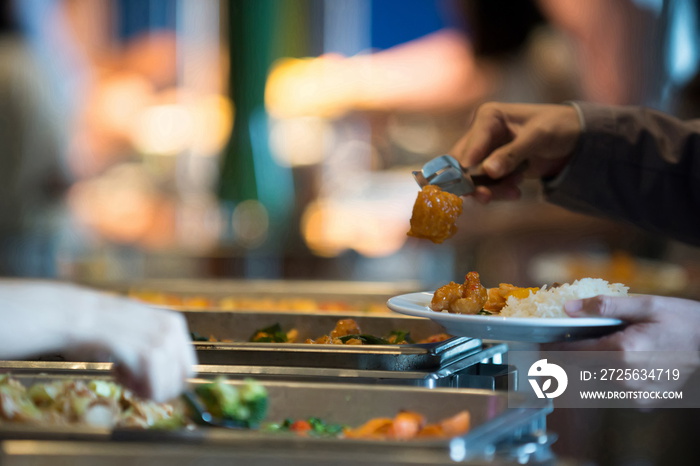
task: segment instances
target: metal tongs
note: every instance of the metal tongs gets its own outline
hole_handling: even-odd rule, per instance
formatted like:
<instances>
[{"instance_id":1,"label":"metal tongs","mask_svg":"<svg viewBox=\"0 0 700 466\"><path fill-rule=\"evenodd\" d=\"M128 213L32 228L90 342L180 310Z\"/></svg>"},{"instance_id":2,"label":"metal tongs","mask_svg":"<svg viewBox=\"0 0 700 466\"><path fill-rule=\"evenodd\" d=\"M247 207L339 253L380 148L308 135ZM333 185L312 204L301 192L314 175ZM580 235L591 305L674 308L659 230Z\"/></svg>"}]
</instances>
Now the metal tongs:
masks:
<instances>
[{"instance_id":1,"label":"metal tongs","mask_svg":"<svg viewBox=\"0 0 700 466\"><path fill-rule=\"evenodd\" d=\"M193 391L187 390L181 394L182 400L187 404L190 409L190 417L195 424L206 426L233 429L244 429L249 427L246 422L220 418L212 415L200 400L198 396Z\"/></svg>"},{"instance_id":2,"label":"metal tongs","mask_svg":"<svg viewBox=\"0 0 700 466\"><path fill-rule=\"evenodd\" d=\"M420 171L413 171L412 173L419 186L423 187L427 185L436 185L442 190L460 196L466 196L473 193L476 187L481 185L487 186L499 183L501 179L494 179L485 174L472 174L469 169L462 167L456 159L449 155L441 155L425 163ZM513 173L519 173L523 171L527 168L527 163L523 162Z\"/></svg>"}]
</instances>

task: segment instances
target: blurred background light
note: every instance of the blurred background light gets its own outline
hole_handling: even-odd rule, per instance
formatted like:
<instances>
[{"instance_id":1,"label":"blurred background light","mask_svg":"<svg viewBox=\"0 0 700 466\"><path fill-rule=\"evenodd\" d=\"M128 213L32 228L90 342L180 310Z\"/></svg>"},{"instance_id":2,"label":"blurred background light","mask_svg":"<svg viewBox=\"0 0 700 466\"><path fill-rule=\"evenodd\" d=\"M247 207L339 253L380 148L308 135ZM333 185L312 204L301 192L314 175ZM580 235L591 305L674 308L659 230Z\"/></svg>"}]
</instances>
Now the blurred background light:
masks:
<instances>
[{"instance_id":1,"label":"blurred background light","mask_svg":"<svg viewBox=\"0 0 700 466\"><path fill-rule=\"evenodd\" d=\"M620 226L591 220L570 227L571 216L554 217L539 198L538 183L526 184L524 199L516 206L479 206L467 199L458 236L438 248L405 237L417 188L409 173L431 158L445 152L462 136L479 104L485 100L547 102L583 99L606 104L648 105L692 118L698 115L698 10L694 0L565 1L547 0L496 2L486 0L107 0L96 2L66 0L17 0L20 39L2 42L15 58L2 68L14 91L6 93L9 123L30 122L18 131L10 124L6 148L17 147L26 175L5 198L22 238L50 237L70 223L72 249L55 253L69 273L101 269L70 265L102 258L139 262L136 274L152 270L174 274L170 267L145 267L171 254L181 260L183 272L197 270L219 276L273 277L294 276L355 278L372 269L372 276L411 278L409 273L432 285L467 268L479 268L484 277L528 284L537 276L528 265L549 254L593 249L609 261L617 248L659 260L671 255L690 260L660 239L633 231L634 241L621 240ZM417 261L441 265L415 270L400 265ZM26 257L39 257L46 249L37 248ZM130 267L106 267L121 274Z\"/></svg>"},{"instance_id":2,"label":"blurred background light","mask_svg":"<svg viewBox=\"0 0 700 466\"><path fill-rule=\"evenodd\" d=\"M316 164L322 161L326 152L332 147L333 127L325 120L318 117L299 117L295 118L283 118L272 121L270 129L270 146L275 159L279 164L289 167L311 165Z\"/></svg>"},{"instance_id":3,"label":"blurred background light","mask_svg":"<svg viewBox=\"0 0 700 466\"><path fill-rule=\"evenodd\" d=\"M234 109L233 104L229 98L216 94L211 94L202 96L194 100L190 108L193 123L191 148L194 154L205 156L218 156L221 152L231 134L231 130L234 120Z\"/></svg>"},{"instance_id":4,"label":"blurred background light","mask_svg":"<svg viewBox=\"0 0 700 466\"><path fill-rule=\"evenodd\" d=\"M442 144L442 135L438 127L435 118L429 115L415 115L393 115L388 119L387 128L387 134L396 145L411 152L422 154L436 154Z\"/></svg>"},{"instance_id":5,"label":"blurred background light","mask_svg":"<svg viewBox=\"0 0 700 466\"><path fill-rule=\"evenodd\" d=\"M187 107L179 104L168 104L166 105L158 105L145 108L138 116L134 123L133 130L133 143L139 152L152 155L175 155L192 146L194 121L193 116Z\"/></svg>"},{"instance_id":6,"label":"blurred background light","mask_svg":"<svg viewBox=\"0 0 700 466\"><path fill-rule=\"evenodd\" d=\"M259 246L264 243L268 236L269 232L269 219L267 210L263 204L256 200L247 200L239 203L235 208L232 215L232 226L235 240L244 247L249 248L253 248Z\"/></svg>"}]
</instances>

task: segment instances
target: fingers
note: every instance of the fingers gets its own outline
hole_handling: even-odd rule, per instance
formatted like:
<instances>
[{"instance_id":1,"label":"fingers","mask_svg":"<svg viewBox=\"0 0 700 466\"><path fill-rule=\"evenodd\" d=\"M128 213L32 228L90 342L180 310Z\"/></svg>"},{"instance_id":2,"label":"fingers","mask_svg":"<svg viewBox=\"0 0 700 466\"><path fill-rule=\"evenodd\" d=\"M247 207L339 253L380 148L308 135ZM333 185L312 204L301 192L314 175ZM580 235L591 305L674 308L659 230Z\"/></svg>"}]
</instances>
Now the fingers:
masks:
<instances>
[{"instance_id":1,"label":"fingers","mask_svg":"<svg viewBox=\"0 0 700 466\"><path fill-rule=\"evenodd\" d=\"M622 320L630 324L627 328L602 337L570 342L561 343L547 346L545 350L554 351L558 350L575 351L628 351L639 345L640 340L638 332L632 325L654 321L653 302L650 297L642 296L628 297L608 296L602 295L590 298L568 301L563 308L569 316L582 318L589 317L602 317Z\"/></svg>"},{"instance_id":2,"label":"fingers","mask_svg":"<svg viewBox=\"0 0 700 466\"><path fill-rule=\"evenodd\" d=\"M654 302L653 297L649 296L617 297L611 296L596 296L596 297L579 300L568 301L564 306L566 313L572 317L584 317L595 316L618 319L633 323L638 322L645 322L653 320L654 316Z\"/></svg>"},{"instance_id":3,"label":"fingers","mask_svg":"<svg viewBox=\"0 0 700 466\"><path fill-rule=\"evenodd\" d=\"M494 179L499 179L515 171L526 160L530 161L528 172L531 176L553 176L560 172L571 157L582 128L574 108L564 105L541 105L486 103L479 108L470 127L465 135L450 152L464 167L474 167L482 164L484 172Z\"/></svg>"},{"instance_id":4,"label":"fingers","mask_svg":"<svg viewBox=\"0 0 700 466\"><path fill-rule=\"evenodd\" d=\"M499 183L488 186L477 186L472 196L480 203L485 204L497 200L503 200L510 201L519 199L522 194L519 184L522 182L523 178L522 174L517 174L502 179Z\"/></svg>"},{"instance_id":5,"label":"fingers","mask_svg":"<svg viewBox=\"0 0 700 466\"><path fill-rule=\"evenodd\" d=\"M494 150L484 161L482 165L484 172L494 179L499 179L517 171L524 161L530 159L532 155L538 153L539 134L534 131L521 131L513 141Z\"/></svg>"},{"instance_id":6,"label":"fingers","mask_svg":"<svg viewBox=\"0 0 700 466\"><path fill-rule=\"evenodd\" d=\"M161 402L174 398L182 392L187 379L193 375L194 366L197 362L184 316L177 312L150 308L140 304L122 301L117 309L103 309L101 324L104 343L115 359L114 374L116 379L139 396Z\"/></svg>"},{"instance_id":7,"label":"fingers","mask_svg":"<svg viewBox=\"0 0 700 466\"><path fill-rule=\"evenodd\" d=\"M193 376L193 366L196 360L192 343L191 343L184 318L181 314L172 312L168 314L161 326L161 337L160 344L149 349L145 355L145 370L143 374L144 380L142 386L147 390L140 395L159 401L166 401L175 397L182 393L187 378Z\"/></svg>"},{"instance_id":8,"label":"fingers","mask_svg":"<svg viewBox=\"0 0 700 466\"><path fill-rule=\"evenodd\" d=\"M144 391L139 395L159 401L166 401L175 397L182 393L187 378L193 376L193 366L196 362L193 345L190 340L184 317L180 314L173 312L161 317L163 320L160 324L160 339L142 354L143 370L140 375L142 380L136 380L136 386Z\"/></svg>"},{"instance_id":9,"label":"fingers","mask_svg":"<svg viewBox=\"0 0 700 466\"><path fill-rule=\"evenodd\" d=\"M475 114L474 119L466 135L458 142L450 153L459 160L464 167L472 167L481 163L493 150L509 141L509 132L503 117L501 107L497 104L489 103L481 106Z\"/></svg>"}]
</instances>

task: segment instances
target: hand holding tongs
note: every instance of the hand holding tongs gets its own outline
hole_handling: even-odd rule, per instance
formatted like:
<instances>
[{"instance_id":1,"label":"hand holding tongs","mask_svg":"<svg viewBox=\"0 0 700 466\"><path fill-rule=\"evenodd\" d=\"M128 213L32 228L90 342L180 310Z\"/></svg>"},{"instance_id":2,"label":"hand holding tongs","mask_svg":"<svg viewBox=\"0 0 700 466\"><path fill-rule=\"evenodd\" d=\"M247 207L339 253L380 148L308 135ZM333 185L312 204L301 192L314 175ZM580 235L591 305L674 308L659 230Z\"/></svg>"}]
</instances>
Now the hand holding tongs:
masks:
<instances>
[{"instance_id":1,"label":"hand holding tongs","mask_svg":"<svg viewBox=\"0 0 700 466\"><path fill-rule=\"evenodd\" d=\"M465 196L471 194L475 191L476 186L487 186L496 184L502 181L502 179L494 179L485 174L470 174L469 169L462 167L456 159L449 155L441 155L425 163L420 171L412 171L413 175L419 186L434 185L438 186L442 190L460 196ZM513 173L520 173L527 168L527 162L523 162Z\"/></svg>"}]
</instances>

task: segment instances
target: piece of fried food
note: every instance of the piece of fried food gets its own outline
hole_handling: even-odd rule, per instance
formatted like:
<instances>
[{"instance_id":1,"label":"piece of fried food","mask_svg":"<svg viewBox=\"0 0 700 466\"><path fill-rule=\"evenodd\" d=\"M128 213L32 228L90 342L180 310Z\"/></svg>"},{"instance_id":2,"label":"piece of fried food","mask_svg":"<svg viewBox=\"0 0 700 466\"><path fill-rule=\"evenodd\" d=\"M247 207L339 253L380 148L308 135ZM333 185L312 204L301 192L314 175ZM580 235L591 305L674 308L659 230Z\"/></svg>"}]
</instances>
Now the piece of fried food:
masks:
<instances>
[{"instance_id":1,"label":"piece of fried food","mask_svg":"<svg viewBox=\"0 0 700 466\"><path fill-rule=\"evenodd\" d=\"M479 274L475 272L468 272L463 284L451 282L437 289L434 294L429 307L436 312L446 311L451 313L468 314L476 314L482 310L492 313L499 313L505 305L510 296L521 299L540 290L536 287L525 288L502 282L497 288L486 288L481 284Z\"/></svg>"},{"instance_id":2,"label":"piece of fried food","mask_svg":"<svg viewBox=\"0 0 700 466\"><path fill-rule=\"evenodd\" d=\"M536 287L526 288L521 287L517 287L511 284L505 283L501 283L498 288L488 288L488 299L484 306L484 310L493 313L497 313L501 311L505 305L508 298L511 296L521 299L526 297L533 293L537 292L540 288Z\"/></svg>"},{"instance_id":3,"label":"piece of fried food","mask_svg":"<svg viewBox=\"0 0 700 466\"><path fill-rule=\"evenodd\" d=\"M428 239L435 243L441 243L455 234L457 230L455 223L462 211L463 200L454 194L442 191L439 187L432 185L425 185L419 193L414 205L410 222L411 227L407 234L412 237Z\"/></svg>"},{"instance_id":4,"label":"piece of fried food","mask_svg":"<svg viewBox=\"0 0 700 466\"><path fill-rule=\"evenodd\" d=\"M348 339L345 343L339 338L351 335L358 335L362 333L361 329L354 319L342 319L337 321L336 325L329 335L322 336L316 339L308 339L304 342L311 344L337 344L358 345L362 345L362 340L355 338Z\"/></svg>"},{"instance_id":5,"label":"piece of fried food","mask_svg":"<svg viewBox=\"0 0 700 466\"><path fill-rule=\"evenodd\" d=\"M451 313L468 314L476 314L483 309L488 297L488 293L485 287L481 284L478 272L469 272L465 277L465 282L462 284L451 282L436 290L430 303L430 307L433 311L440 312L445 310Z\"/></svg>"}]
</instances>

